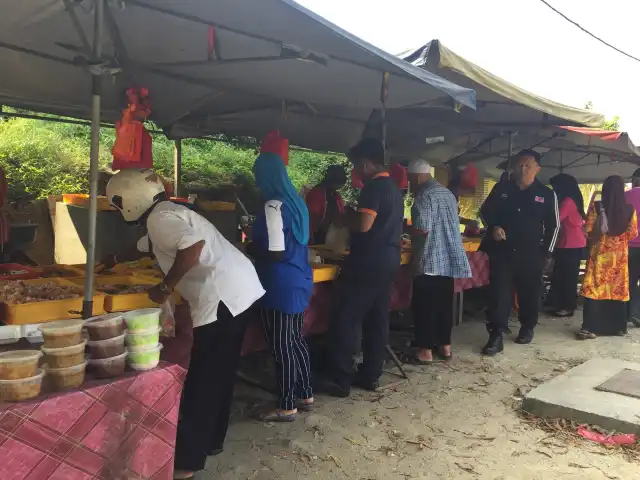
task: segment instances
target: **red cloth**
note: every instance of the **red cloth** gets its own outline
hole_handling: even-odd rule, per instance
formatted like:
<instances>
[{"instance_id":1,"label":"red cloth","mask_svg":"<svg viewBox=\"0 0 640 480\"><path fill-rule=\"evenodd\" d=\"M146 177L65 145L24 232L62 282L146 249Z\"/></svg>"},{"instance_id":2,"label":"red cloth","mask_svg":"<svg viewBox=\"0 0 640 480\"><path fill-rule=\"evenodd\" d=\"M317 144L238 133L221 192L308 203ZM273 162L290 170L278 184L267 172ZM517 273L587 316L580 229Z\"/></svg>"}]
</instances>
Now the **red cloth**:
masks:
<instances>
[{"instance_id":1,"label":"red cloth","mask_svg":"<svg viewBox=\"0 0 640 480\"><path fill-rule=\"evenodd\" d=\"M0 404L0 479L23 480L110 480L124 478L172 480L178 412L185 370L178 365L161 362L160 367L147 372L133 373L112 381L89 381L78 390L14 404Z\"/></svg>"},{"instance_id":2,"label":"red cloth","mask_svg":"<svg viewBox=\"0 0 640 480\"><path fill-rule=\"evenodd\" d=\"M326 188L321 184L313 188L306 194L305 199L309 212L310 224L310 230L311 234L315 233L320 226L320 223L325 219L327 202L327 195ZM340 214L344 214L344 202L339 192L337 192L336 197L337 209Z\"/></svg>"}]
</instances>

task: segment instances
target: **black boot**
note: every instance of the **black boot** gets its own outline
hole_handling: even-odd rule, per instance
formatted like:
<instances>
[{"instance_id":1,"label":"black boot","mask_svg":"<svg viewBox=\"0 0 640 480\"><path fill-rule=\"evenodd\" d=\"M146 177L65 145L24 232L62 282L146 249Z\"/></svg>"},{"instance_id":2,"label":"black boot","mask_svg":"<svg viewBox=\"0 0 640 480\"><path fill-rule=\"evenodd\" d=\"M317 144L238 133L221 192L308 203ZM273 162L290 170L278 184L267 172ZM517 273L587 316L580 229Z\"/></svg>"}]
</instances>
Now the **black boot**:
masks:
<instances>
[{"instance_id":1,"label":"black boot","mask_svg":"<svg viewBox=\"0 0 640 480\"><path fill-rule=\"evenodd\" d=\"M515 340L515 343L520 344L530 344L532 341L534 337L534 333L533 329L522 327L520 330L518 335Z\"/></svg>"},{"instance_id":2,"label":"black boot","mask_svg":"<svg viewBox=\"0 0 640 480\"><path fill-rule=\"evenodd\" d=\"M504 350L503 338L502 333L498 332L492 332L487 343L484 347L482 351L483 355L490 356L494 356Z\"/></svg>"}]
</instances>

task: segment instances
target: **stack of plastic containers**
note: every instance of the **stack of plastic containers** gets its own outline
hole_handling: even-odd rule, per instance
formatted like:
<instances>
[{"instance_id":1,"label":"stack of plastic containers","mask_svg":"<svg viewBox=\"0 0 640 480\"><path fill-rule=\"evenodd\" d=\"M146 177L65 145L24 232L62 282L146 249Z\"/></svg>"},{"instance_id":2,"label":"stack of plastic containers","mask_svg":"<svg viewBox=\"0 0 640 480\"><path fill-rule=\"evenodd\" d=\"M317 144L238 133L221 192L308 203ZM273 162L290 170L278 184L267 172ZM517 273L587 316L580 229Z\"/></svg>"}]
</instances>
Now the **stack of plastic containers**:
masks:
<instances>
[{"instance_id":1,"label":"stack of plastic containers","mask_svg":"<svg viewBox=\"0 0 640 480\"><path fill-rule=\"evenodd\" d=\"M123 315L118 313L112 313L87 320L85 327L90 339L87 345L89 356L89 366L91 374L97 378L108 378L115 377L124 373L127 353L125 350L125 336Z\"/></svg>"},{"instance_id":2,"label":"stack of plastic containers","mask_svg":"<svg viewBox=\"0 0 640 480\"><path fill-rule=\"evenodd\" d=\"M0 402L18 401L30 399L39 395L44 374L43 370L38 368L38 363L42 353L36 350L22 350L7 352L0 354Z\"/></svg>"},{"instance_id":3,"label":"stack of plastic containers","mask_svg":"<svg viewBox=\"0 0 640 480\"><path fill-rule=\"evenodd\" d=\"M159 362L162 346L159 342L159 338L161 329L159 325L161 309L157 308L130 311L124 314L124 318L127 328L126 340L127 346L129 366L134 370L148 370L156 367Z\"/></svg>"},{"instance_id":4,"label":"stack of plastic containers","mask_svg":"<svg viewBox=\"0 0 640 480\"><path fill-rule=\"evenodd\" d=\"M87 342L83 339L82 330L84 321L80 320L70 320L52 322L41 325L39 329L42 333L44 344L41 349L45 357L47 379L53 390L65 390L79 387L84 381L87 363L85 359L85 347Z\"/></svg>"}]
</instances>

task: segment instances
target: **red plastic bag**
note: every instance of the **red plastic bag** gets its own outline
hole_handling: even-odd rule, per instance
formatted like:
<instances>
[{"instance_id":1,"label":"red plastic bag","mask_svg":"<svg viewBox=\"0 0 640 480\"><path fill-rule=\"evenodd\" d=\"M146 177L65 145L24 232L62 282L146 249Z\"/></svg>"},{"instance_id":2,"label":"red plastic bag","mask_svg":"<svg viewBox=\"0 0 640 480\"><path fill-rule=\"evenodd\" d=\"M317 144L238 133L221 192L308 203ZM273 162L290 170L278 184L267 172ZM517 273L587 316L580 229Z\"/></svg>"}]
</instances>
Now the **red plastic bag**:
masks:
<instances>
[{"instance_id":1,"label":"red plastic bag","mask_svg":"<svg viewBox=\"0 0 640 480\"><path fill-rule=\"evenodd\" d=\"M152 147L152 137L145 128L143 122L151 112L148 99L148 89L127 89L127 95L129 102L128 107L122 111L122 117L116 124L116 139L112 148L113 159L112 170L118 170L128 168L153 168Z\"/></svg>"},{"instance_id":2,"label":"red plastic bag","mask_svg":"<svg viewBox=\"0 0 640 480\"><path fill-rule=\"evenodd\" d=\"M351 183L352 187L356 189L360 189L364 188L364 183L362 179L360 178L356 172L355 168L353 168L351 174Z\"/></svg>"},{"instance_id":3,"label":"red plastic bag","mask_svg":"<svg viewBox=\"0 0 640 480\"><path fill-rule=\"evenodd\" d=\"M638 438L633 434L619 434L610 436L588 430L585 426L579 426L577 432L579 435L588 440L605 445L628 445L638 443Z\"/></svg>"},{"instance_id":4,"label":"red plastic bag","mask_svg":"<svg viewBox=\"0 0 640 480\"><path fill-rule=\"evenodd\" d=\"M281 136L279 130L275 130L268 133L263 140L260 151L262 153L274 153L280 156L286 166L289 162L289 140Z\"/></svg>"},{"instance_id":5,"label":"red plastic bag","mask_svg":"<svg viewBox=\"0 0 640 480\"><path fill-rule=\"evenodd\" d=\"M408 188L408 182L407 171L405 167L398 163L392 163L390 171L390 176L401 190L404 190Z\"/></svg>"},{"instance_id":6,"label":"red plastic bag","mask_svg":"<svg viewBox=\"0 0 640 480\"><path fill-rule=\"evenodd\" d=\"M468 163L462 171L460 175L460 187L463 189L471 190L475 189L478 183L478 172L477 168L472 163Z\"/></svg>"}]
</instances>

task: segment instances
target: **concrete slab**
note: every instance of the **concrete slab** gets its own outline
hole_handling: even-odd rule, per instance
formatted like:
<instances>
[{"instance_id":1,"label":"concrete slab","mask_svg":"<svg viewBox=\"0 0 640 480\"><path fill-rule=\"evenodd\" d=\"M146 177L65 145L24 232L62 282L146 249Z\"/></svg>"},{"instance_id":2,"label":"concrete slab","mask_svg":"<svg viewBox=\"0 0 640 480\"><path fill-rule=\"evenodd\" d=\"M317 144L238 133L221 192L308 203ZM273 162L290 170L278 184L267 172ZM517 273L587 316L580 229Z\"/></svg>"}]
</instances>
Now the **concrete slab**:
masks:
<instances>
[{"instance_id":1,"label":"concrete slab","mask_svg":"<svg viewBox=\"0 0 640 480\"><path fill-rule=\"evenodd\" d=\"M580 423L596 425L605 429L626 433L640 434L640 399L595 389L624 370L640 371L640 364L613 359L602 359L596 358L582 364L532 390L524 399L523 408L527 412L538 416L550 418L566 418Z\"/></svg>"}]
</instances>

